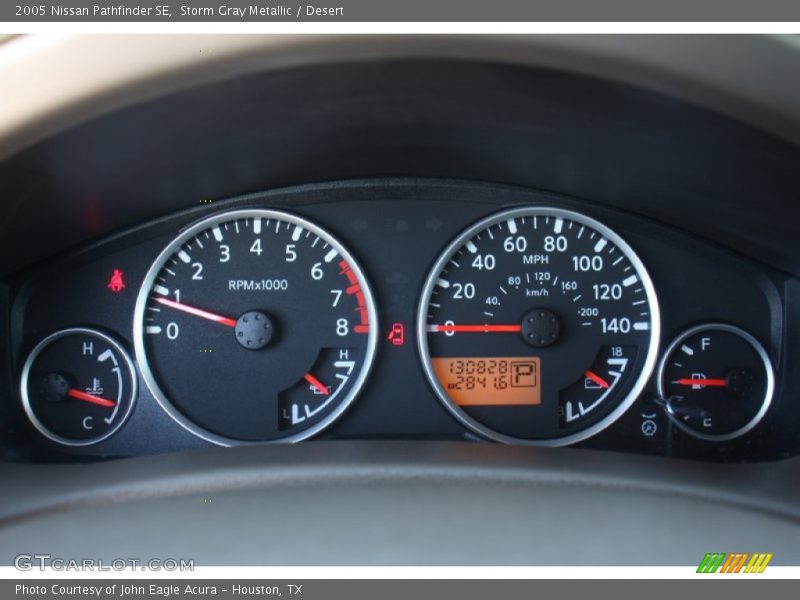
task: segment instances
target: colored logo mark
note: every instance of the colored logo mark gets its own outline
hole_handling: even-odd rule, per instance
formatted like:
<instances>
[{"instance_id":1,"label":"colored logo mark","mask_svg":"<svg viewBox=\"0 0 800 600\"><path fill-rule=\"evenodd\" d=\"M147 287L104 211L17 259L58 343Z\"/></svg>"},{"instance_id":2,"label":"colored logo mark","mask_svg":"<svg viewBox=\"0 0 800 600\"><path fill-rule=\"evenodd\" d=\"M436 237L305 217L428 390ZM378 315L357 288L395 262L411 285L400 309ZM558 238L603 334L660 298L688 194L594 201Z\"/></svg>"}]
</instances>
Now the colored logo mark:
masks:
<instances>
[{"instance_id":1,"label":"colored logo mark","mask_svg":"<svg viewBox=\"0 0 800 600\"><path fill-rule=\"evenodd\" d=\"M699 573L763 573L773 556L773 553L706 553L695 572Z\"/></svg>"}]
</instances>

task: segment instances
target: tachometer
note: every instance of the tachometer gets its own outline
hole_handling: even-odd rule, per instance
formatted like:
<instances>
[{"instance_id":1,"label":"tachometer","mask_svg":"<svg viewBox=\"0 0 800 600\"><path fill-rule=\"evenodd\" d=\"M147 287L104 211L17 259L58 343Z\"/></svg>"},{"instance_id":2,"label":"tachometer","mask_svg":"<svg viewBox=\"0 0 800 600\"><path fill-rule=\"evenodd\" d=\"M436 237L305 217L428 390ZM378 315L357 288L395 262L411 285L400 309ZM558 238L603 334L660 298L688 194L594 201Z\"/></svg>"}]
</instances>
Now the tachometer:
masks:
<instances>
[{"instance_id":1,"label":"tachometer","mask_svg":"<svg viewBox=\"0 0 800 600\"><path fill-rule=\"evenodd\" d=\"M545 445L562 445L579 441L607 427L634 402L652 372L656 359L660 325L657 298L648 273L632 249L610 229L585 215L556 208L528 207L506 211L486 218L460 234L440 256L427 279L418 314L418 342L424 366L432 387L448 409L470 429L496 441Z\"/></svg>"},{"instance_id":2,"label":"tachometer","mask_svg":"<svg viewBox=\"0 0 800 600\"><path fill-rule=\"evenodd\" d=\"M372 362L377 339L376 312L370 288L358 263L332 235L300 217L279 211L254 209L230 212L204 220L186 229L160 254L145 279L136 304L134 334L136 355L147 385L162 407L182 426L202 438L223 445L246 442L300 441L323 429L341 415L362 387Z\"/></svg>"}]
</instances>

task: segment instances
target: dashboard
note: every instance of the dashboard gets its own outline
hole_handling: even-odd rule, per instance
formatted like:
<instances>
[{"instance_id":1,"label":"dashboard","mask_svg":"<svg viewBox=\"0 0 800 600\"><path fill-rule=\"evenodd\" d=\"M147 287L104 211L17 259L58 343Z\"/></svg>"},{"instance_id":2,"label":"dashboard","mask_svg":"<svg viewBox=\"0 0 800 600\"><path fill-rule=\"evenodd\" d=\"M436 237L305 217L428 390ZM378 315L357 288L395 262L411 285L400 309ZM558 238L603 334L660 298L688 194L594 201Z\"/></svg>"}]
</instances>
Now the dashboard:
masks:
<instances>
[{"instance_id":1,"label":"dashboard","mask_svg":"<svg viewBox=\"0 0 800 600\"><path fill-rule=\"evenodd\" d=\"M351 181L304 186L203 203L104 239L15 277L10 314L15 401L4 406L18 441L11 444L28 459L135 456L217 445L294 442L312 438L332 440L445 440L552 446L575 445L616 451L720 461L772 460L796 453L797 406L791 403L793 364L785 335L787 274L693 235L585 200L516 187L442 180L396 179Z\"/></svg>"},{"instance_id":2,"label":"dashboard","mask_svg":"<svg viewBox=\"0 0 800 600\"><path fill-rule=\"evenodd\" d=\"M57 557L189 556L206 565L273 564L474 565L559 564L694 565L710 548L772 552L774 564L797 564L800 515L798 370L800 358L800 127L797 36L441 36L99 35L0 39L0 440L0 562L11 565L19 549L43 549Z\"/></svg>"}]
</instances>

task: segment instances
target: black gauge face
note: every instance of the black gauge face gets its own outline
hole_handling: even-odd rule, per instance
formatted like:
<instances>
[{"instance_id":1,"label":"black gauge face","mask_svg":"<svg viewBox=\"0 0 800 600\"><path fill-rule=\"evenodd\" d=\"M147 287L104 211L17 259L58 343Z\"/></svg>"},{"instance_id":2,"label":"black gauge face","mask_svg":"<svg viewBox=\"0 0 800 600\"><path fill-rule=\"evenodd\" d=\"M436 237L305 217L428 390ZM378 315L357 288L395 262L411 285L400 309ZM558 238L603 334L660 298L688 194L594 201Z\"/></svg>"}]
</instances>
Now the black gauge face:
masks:
<instances>
[{"instance_id":1,"label":"black gauge face","mask_svg":"<svg viewBox=\"0 0 800 600\"><path fill-rule=\"evenodd\" d=\"M376 342L376 316L372 294L358 264L334 238L320 228L294 215L268 210L246 210L219 215L192 226L169 245L150 270L137 300L135 331L137 357L149 388L171 416L199 437L224 445L246 442L296 441L310 436L333 422L345 410L362 386L372 361Z\"/></svg>"},{"instance_id":2,"label":"black gauge face","mask_svg":"<svg viewBox=\"0 0 800 600\"><path fill-rule=\"evenodd\" d=\"M665 401L668 415L683 430L697 437L711 441L723 441L738 437L749 431L762 419L770 404L774 387L774 378L771 363L765 350L751 335L735 327L722 324L710 324L695 327L681 334L667 349L659 369L658 382L660 394Z\"/></svg>"},{"instance_id":3,"label":"black gauge face","mask_svg":"<svg viewBox=\"0 0 800 600\"><path fill-rule=\"evenodd\" d=\"M605 226L580 214L553 208L530 207L512 210L489 217L462 233L441 256L428 278L420 307L418 327L421 356L432 386L450 411L472 430L501 442L560 445L582 440L616 420L635 399L652 371L655 362L659 332L659 316L656 298L648 273L628 245Z\"/></svg>"},{"instance_id":4,"label":"black gauge face","mask_svg":"<svg viewBox=\"0 0 800 600\"><path fill-rule=\"evenodd\" d=\"M58 332L46 338L33 349L24 366L21 381L21 392L24 408L33 425L49 439L65 445L78 446L93 444L106 439L120 428L130 413L136 396L133 366L125 350L109 336L91 329L73 328Z\"/></svg>"}]
</instances>

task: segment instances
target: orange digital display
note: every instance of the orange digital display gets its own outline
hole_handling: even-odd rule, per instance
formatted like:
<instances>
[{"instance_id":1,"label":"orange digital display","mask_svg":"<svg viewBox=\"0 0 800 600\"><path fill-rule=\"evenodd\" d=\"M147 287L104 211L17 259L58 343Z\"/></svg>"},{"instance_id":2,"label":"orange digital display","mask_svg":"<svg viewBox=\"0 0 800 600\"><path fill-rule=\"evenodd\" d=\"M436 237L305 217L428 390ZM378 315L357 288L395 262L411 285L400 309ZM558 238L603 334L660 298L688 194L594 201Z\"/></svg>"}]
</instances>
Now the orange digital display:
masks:
<instances>
[{"instance_id":1,"label":"orange digital display","mask_svg":"<svg viewBox=\"0 0 800 600\"><path fill-rule=\"evenodd\" d=\"M441 385L456 404L461 406L476 405L500 406L505 405L538 405L541 401L541 388L540 359L536 357L490 357L486 358L449 357L445 358L432 358L434 370Z\"/></svg>"}]
</instances>

